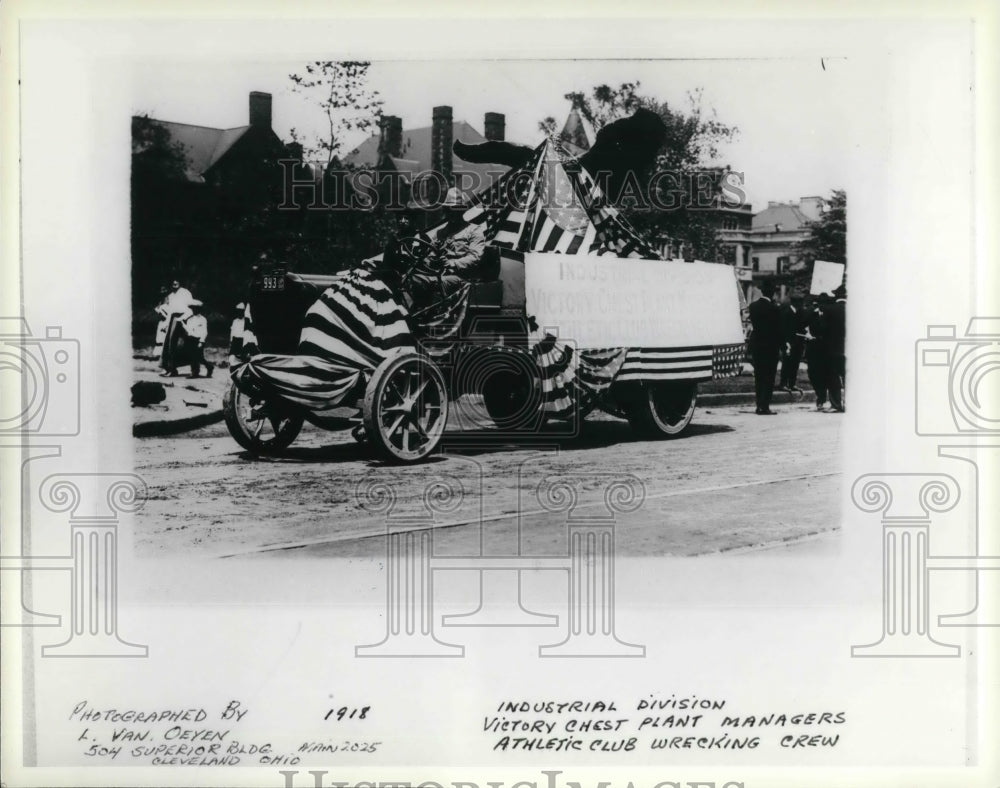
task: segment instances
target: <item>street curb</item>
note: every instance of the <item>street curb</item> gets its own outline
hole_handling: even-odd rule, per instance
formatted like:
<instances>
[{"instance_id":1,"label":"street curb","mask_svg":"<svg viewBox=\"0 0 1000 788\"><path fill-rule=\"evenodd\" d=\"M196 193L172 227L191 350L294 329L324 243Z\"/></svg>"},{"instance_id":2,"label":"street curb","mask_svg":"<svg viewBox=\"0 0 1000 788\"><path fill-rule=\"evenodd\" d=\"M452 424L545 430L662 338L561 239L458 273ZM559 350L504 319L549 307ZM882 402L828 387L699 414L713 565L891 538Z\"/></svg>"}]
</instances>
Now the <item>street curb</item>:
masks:
<instances>
[{"instance_id":1,"label":"street curb","mask_svg":"<svg viewBox=\"0 0 1000 788\"><path fill-rule=\"evenodd\" d=\"M754 392L740 392L738 393L716 394L698 394L697 401L697 406L717 406L751 404L756 403ZM801 397L797 396L793 399L790 393L782 391L775 391L772 397L772 403L783 404L794 404L802 402L815 402L815 391L804 391Z\"/></svg>"},{"instance_id":2,"label":"street curb","mask_svg":"<svg viewBox=\"0 0 1000 788\"><path fill-rule=\"evenodd\" d=\"M169 435L187 431L219 422L223 420L223 413L220 409L191 416L174 419L165 419L141 422L134 424L132 433L134 437L148 437Z\"/></svg>"}]
</instances>

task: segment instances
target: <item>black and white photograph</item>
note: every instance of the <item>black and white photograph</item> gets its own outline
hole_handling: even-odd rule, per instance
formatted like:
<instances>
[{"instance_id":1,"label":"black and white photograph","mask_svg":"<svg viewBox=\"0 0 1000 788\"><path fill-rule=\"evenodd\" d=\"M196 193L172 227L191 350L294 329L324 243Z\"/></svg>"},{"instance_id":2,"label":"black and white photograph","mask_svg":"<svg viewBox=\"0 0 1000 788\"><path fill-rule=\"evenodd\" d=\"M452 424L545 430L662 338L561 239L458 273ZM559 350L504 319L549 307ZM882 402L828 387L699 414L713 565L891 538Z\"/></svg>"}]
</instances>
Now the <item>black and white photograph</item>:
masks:
<instances>
[{"instance_id":1,"label":"black and white photograph","mask_svg":"<svg viewBox=\"0 0 1000 788\"><path fill-rule=\"evenodd\" d=\"M0 603L0 787L186 785L292 788L726 788L996 785L1000 587L997 500L1000 304L997 300L997 9L976 0L943 6L672 7L230 4L118 6L96 1L72 6L14 1L0 6L0 227Z\"/></svg>"},{"instance_id":2,"label":"black and white photograph","mask_svg":"<svg viewBox=\"0 0 1000 788\"><path fill-rule=\"evenodd\" d=\"M834 543L839 525L840 439L845 403L847 196L840 179L847 163L845 61L590 60L348 61L229 65L205 83L183 62L138 72L131 152L131 279L135 381L132 399L138 468L156 493L142 514L136 549L151 556L370 555L384 552L384 526L354 500L354 487L371 473L394 486L398 514L419 503L427 485L445 472L477 500L477 510L447 517L448 539L478 538L486 516L490 539L519 531L522 549L551 541L559 518L537 513L522 529L512 504L528 481L516 471L528 461L558 472L618 471L636 477L648 502L620 523L615 544L622 554L691 556L737 550L823 550Z\"/></svg>"}]
</instances>

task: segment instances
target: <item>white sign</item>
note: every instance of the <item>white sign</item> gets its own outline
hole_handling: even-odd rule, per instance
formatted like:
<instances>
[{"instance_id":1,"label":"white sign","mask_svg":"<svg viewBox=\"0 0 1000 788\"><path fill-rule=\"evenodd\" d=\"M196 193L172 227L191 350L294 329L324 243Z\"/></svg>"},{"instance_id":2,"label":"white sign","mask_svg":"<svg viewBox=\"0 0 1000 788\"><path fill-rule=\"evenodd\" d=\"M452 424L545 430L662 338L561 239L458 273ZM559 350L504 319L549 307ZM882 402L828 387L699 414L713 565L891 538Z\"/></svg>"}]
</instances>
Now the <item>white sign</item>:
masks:
<instances>
[{"instance_id":1,"label":"white sign","mask_svg":"<svg viewBox=\"0 0 1000 788\"><path fill-rule=\"evenodd\" d=\"M814 266L810 289L810 294L817 295L823 293L831 293L842 284L844 275L845 265L838 263L816 260Z\"/></svg>"},{"instance_id":2,"label":"white sign","mask_svg":"<svg viewBox=\"0 0 1000 788\"><path fill-rule=\"evenodd\" d=\"M527 253L526 258L526 312L535 318L540 333L546 329L582 348L626 347L631 348L661 348L742 343L743 339L738 289L732 267L718 264L623 259L604 256Z\"/></svg>"}]
</instances>

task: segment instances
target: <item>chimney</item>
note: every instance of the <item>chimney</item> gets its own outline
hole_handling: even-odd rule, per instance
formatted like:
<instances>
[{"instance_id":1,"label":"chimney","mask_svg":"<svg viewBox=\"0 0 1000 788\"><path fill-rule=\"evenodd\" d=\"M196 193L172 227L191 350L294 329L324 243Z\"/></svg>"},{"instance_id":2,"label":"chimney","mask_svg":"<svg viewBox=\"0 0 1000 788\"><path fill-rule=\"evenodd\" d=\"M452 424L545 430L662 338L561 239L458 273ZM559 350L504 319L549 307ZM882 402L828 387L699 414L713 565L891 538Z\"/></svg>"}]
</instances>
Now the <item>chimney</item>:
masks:
<instances>
[{"instance_id":1,"label":"chimney","mask_svg":"<svg viewBox=\"0 0 1000 788\"><path fill-rule=\"evenodd\" d=\"M402 122L400 117L390 115L382 116L380 123L380 132L381 136L380 145L380 150L382 154L389 155L398 158L402 157Z\"/></svg>"},{"instance_id":2,"label":"chimney","mask_svg":"<svg viewBox=\"0 0 1000 788\"><path fill-rule=\"evenodd\" d=\"M802 197L799 203L799 210L811 221L815 221L821 218L824 201L822 197L814 196Z\"/></svg>"},{"instance_id":3,"label":"chimney","mask_svg":"<svg viewBox=\"0 0 1000 788\"><path fill-rule=\"evenodd\" d=\"M251 126L258 126L270 129L272 122L272 98L271 94L257 91L252 91L249 95L249 122Z\"/></svg>"},{"instance_id":4,"label":"chimney","mask_svg":"<svg viewBox=\"0 0 1000 788\"><path fill-rule=\"evenodd\" d=\"M453 185L452 178L452 141L453 135L452 108L448 106L433 107L432 124L432 169L442 175L449 186Z\"/></svg>"},{"instance_id":5,"label":"chimney","mask_svg":"<svg viewBox=\"0 0 1000 788\"><path fill-rule=\"evenodd\" d=\"M505 115L501 113L491 112L486 112L484 118L484 135L486 140L491 141L505 141Z\"/></svg>"}]
</instances>

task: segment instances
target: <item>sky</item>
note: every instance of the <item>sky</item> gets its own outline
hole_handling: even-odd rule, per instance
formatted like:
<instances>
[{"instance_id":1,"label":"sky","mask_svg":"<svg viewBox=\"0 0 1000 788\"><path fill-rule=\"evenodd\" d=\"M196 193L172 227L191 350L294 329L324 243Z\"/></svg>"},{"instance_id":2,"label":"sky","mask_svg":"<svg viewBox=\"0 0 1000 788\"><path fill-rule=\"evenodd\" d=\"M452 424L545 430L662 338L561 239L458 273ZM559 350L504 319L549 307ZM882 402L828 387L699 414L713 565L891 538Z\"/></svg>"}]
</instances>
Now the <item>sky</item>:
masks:
<instances>
[{"instance_id":1,"label":"sky","mask_svg":"<svg viewBox=\"0 0 1000 788\"><path fill-rule=\"evenodd\" d=\"M551 115L561 124L571 107L563 96L569 91L587 91L595 85L639 81L640 92L681 109L687 108L689 92L701 90L703 107L714 112L718 120L739 130L735 139L722 147L716 164L726 164L745 175L745 191L756 212L770 201L793 201L808 195L828 196L832 189L843 187L843 174L848 170L851 72L845 59L596 60L375 61L370 70L370 86L382 96L384 113L402 116L404 129L429 125L433 105L452 105L454 120L465 120L482 132L484 112L493 111L505 114L507 139L534 145L541 139L537 122ZM186 60L183 65L141 64L133 73L133 112L167 120L227 128L246 124L248 94L253 89L273 94L273 127L282 139L288 140L290 128L306 135L322 130L326 122L315 104L292 92L288 74L303 71L304 61L214 62ZM365 138L353 136L347 150Z\"/></svg>"}]
</instances>

